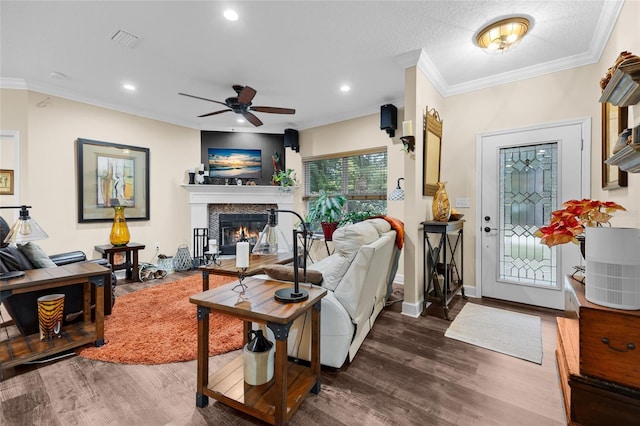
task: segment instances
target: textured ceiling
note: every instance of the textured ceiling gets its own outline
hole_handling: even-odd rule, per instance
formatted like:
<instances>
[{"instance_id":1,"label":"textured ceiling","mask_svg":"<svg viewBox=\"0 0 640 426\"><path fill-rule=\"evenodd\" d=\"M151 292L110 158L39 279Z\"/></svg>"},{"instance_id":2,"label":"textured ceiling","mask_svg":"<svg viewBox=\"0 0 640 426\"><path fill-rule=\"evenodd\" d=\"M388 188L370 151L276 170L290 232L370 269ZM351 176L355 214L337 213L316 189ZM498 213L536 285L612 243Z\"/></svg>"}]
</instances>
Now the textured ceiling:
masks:
<instances>
[{"instance_id":1,"label":"textured ceiling","mask_svg":"<svg viewBox=\"0 0 640 426\"><path fill-rule=\"evenodd\" d=\"M3 87L26 88L199 129L212 130L242 130L280 133L287 127L302 129L377 112L383 103L404 104L404 67L417 64L445 97L598 61L623 2L591 0L577 1L282 1L198 2L182 1L70 1L4 1L0 2L0 82ZM296 108L296 115L256 114L265 124L259 128L235 122L238 116L230 112L200 119L196 116L221 109L222 105L179 96L179 91L221 101L234 94L231 84L249 85L257 90L253 105ZM487 55L473 44L475 33L492 20L517 14L529 16L533 27L517 48L503 55ZM133 48L123 46L107 38L117 28L141 37ZM237 22L226 21L221 13L230 6L241 15ZM125 81L134 84L138 89L132 93L120 89ZM338 87L349 83L351 91L343 94ZM52 72L61 73L65 78L51 77Z\"/></svg>"}]
</instances>

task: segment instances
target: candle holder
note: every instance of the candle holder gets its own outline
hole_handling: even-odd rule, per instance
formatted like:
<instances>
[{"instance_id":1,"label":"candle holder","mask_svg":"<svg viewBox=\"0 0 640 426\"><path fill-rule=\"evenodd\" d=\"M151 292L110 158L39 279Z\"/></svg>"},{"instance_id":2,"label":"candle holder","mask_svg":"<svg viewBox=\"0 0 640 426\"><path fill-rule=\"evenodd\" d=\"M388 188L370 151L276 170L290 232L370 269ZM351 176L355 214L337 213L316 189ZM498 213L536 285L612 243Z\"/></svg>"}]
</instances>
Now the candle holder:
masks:
<instances>
[{"instance_id":1,"label":"candle holder","mask_svg":"<svg viewBox=\"0 0 640 426\"><path fill-rule=\"evenodd\" d=\"M239 283L231 289L234 291L242 295L244 295L245 292L248 287L247 286L244 282L243 282L246 277L245 275L247 268L239 268L238 273L238 277Z\"/></svg>"}]
</instances>

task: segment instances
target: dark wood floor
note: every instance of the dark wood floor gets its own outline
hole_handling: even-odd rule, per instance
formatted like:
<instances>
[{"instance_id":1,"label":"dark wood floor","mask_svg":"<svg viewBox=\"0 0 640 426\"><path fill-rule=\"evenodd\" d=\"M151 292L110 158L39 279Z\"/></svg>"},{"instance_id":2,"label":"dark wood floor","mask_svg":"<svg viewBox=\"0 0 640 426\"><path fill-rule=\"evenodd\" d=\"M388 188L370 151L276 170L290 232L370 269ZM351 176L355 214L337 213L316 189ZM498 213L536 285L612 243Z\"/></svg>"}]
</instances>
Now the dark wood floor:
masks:
<instances>
[{"instance_id":1,"label":"dark wood floor","mask_svg":"<svg viewBox=\"0 0 640 426\"><path fill-rule=\"evenodd\" d=\"M542 366L443 337L450 322L440 318L441 309L430 309L428 315L417 318L402 316L400 302L382 312L352 363L338 370L323 367L321 392L306 399L290 423L294 425L468 425L566 425L555 359L555 318L560 312L489 300L455 300L451 313L453 318L465 303L478 303L539 315L542 319L544 357ZM155 366L124 365L107 363L74 356L39 365L22 366L7 371L0 385L0 425L249 425L261 423L214 401L202 409L195 407L196 361ZM175 273L162 280L119 285L117 291L119 295L144 287L178 279L191 273ZM233 353L211 358L211 368L221 366L237 355Z\"/></svg>"}]
</instances>

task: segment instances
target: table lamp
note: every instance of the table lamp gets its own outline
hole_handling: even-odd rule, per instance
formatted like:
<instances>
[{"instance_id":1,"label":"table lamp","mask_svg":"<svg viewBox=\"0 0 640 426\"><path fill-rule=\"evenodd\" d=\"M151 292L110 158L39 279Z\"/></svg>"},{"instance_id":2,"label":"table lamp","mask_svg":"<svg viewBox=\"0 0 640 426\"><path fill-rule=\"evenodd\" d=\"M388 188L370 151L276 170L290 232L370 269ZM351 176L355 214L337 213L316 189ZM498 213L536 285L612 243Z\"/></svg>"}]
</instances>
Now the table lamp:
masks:
<instances>
[{"instance_id":1,"label":"table lamp","mask_svg":"<svg viewBox=\"0 0 640 426\"><path fill-rule=\"evenodd\" d=\"M303 278L306 283L306 264L307 252L306 254L308 232L303 218L297 213L291 210L269 209L268 222L258 239L256 247L260 244L259 249L252 252L255 254L271 254L279 252L278 248L285 244L289 245L277 225L277 218L276 213L281 212L290 213L298 217L302 227L302 231L293 228L293 236L294 288L288 288L277 290L274 296L275 300L285 303L291 303L300 302L308 299L308 291L299 288L299 276L298 265L299 261L298 252L298 235L302 233L303 237Z\"/></svg>"},{"instance_id":2,"label":"table lamp","mask_svg":"<svg viewBox=\"0 0 640 426\"><path fill-rule=\"evenodd\" d=\"M7 244L11 243L16 244L23 244L27 242L40 240L48 238L48 236L44 230L30 217L28 209L33 207L29 206L24 205L20 206L0 206L0 209L20 209L19 219L14 224L5 237L0 229L0 234L2 237L2 243ZM19 277L24 275L24 271L11 271L0 273L0 280L5 280Z\"/></svg>"}]
</instances>

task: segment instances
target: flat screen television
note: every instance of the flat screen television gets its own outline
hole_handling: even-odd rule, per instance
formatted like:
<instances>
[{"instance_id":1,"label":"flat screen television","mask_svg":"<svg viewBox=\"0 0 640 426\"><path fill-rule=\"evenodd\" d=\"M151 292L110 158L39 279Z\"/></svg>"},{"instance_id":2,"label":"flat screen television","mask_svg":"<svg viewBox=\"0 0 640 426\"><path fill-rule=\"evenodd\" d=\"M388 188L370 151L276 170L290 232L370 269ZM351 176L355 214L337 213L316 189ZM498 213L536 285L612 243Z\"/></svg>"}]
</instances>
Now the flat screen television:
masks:
<instances>
[{"instance_id":1,"label":"flat screen television","mask_svg":"<svg viewBox=\"0 0 640 426\"><path fill-rule=\"evenodd\" d=\"M212 148L208 148L209 176L213 178L239 178L258 179L262 177L262 162L260 149Z\"/></svg>"}]
</instances>

